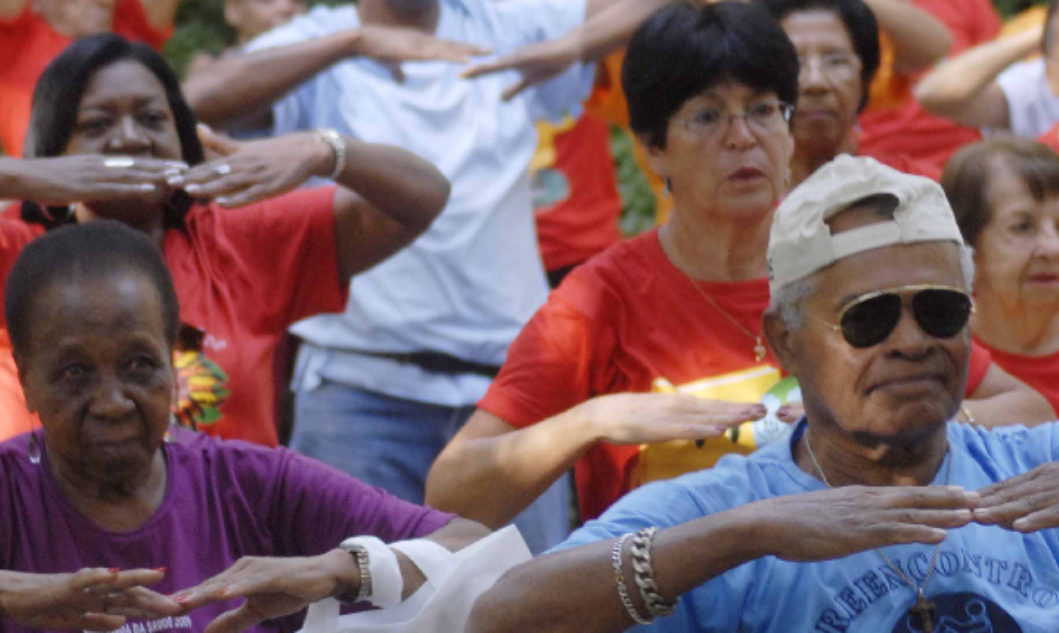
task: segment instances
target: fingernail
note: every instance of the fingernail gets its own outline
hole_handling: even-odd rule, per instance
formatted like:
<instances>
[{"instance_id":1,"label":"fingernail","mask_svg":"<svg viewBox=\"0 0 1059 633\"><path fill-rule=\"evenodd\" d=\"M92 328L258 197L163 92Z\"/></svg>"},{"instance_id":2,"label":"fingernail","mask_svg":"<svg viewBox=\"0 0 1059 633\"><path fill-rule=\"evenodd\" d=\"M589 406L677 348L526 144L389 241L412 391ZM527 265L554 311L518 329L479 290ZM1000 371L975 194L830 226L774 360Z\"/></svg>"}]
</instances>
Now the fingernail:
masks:
<instances>
[{"instance_id":1,"label":"fingernail","mask_svg":"<svg viewBox=\"0 0 1059 633\"><path fill-rule=\"evenodd\" d=\"M168 176L166 180L167 184L174 187L178 187L183 185L185 181L183 177L179 175L173 175L165 174Z\"/></svg>"},{"instance_id":2,"label":"fingernail","mask_svg":"<svg viewBox=\"0 0 1059 633\"><path fill-rule=\"evenodd\" d=\"M228 590L227 588L223 588L218 591L218 596L223 597L227 596L228 594Z\"/></svg>"},{"instance_id":3,"label":"fingernail","mask_svg":"<svg viewBox=\"0 0 1059 633\"><path fill-rule=\"evenodd\" d=\"M121 571L120 568L114 567L107 569L108 573L114 574L117 574Z\"/></svg>"},{"instance_id":4,"label":"fingernail","mask_svg":"<svg viewBox=\"0 0 1059 633\"><path fill-rule=\"evenodd\" d=\"M158 567L153 569L153 571L164 573L167 572L168 568L166 567Z\"/></svg>"},{"instance_id":5,"label":"fingernail","mask_svg":"<svg viewBox=\"0 0 1059 633\"><path fill-rule=\"evenodd\" d=\"M185 171L189 169L189 165L182 161L166 161L165 164L168 168L181 171Z\"/></svg>"},{"instance_id":6,"label":"fingernail","mask_svg":"<svg viewBox=\"0 0 1059 633\"><path fill-rule=\"evenodd\" d=\"M232 203L232 199L228 197L218 197L216 200L219 205L226 206Z\"/></svg>"},{"instance_id":7,"label":"fingernail","mask_svg":"<svg viewBox=\"0 0 1059 633\"><path fill-rule=\"evenodd\" d=\"M784 416L789 415L790 411L790 407L787 405L783 405L777 409L777 416Z\"/></svg>"},{"instance_id":8,"label":"fingernail","mask_svg":"<svg viewBox=\"0 0 1059 633\"><path fill-rule=\"evenodd\" d=\"M205 123L201 122L197 122L197 127L204 131L212 133L213 131L211 127Z\"/></svg>"},{"instance_id":9,"label":"fingernail","mask_svg":"<svg viewBox=\"0 0 1059 633\"><path fill-rule=\"evenodd\" d=\"M192 184L185 187L185 191L190 194L196 194L200 192L202 188L198 185Z\"/></svg>"},{"instance_id":10,"label":"fingernail","mask_svg":"<svg viewBox=\"0 0 1059 633\"><path fill-rule=\"evenodd\" d=\"M190 595L187 594L183 595L175 595L170 598L175 602L179 604L184 604L190 599Z\"/></svg>"}]
</instances>

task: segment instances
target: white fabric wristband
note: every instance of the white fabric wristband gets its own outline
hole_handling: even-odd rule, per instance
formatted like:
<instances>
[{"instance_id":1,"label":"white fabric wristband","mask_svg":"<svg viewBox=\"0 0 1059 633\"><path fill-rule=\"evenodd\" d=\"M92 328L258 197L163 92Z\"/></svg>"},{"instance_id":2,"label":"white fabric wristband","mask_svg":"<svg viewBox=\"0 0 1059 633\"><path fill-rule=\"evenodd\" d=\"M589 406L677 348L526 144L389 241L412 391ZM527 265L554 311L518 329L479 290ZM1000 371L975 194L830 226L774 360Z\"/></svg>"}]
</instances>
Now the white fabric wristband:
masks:
<instances>
[{"instance_id":1,"label":"white fabric wristband","mask_svg":"<svg viewBox=\"0 0 1059 633\"><path fill-rule=\"evenodd\" d=\"M346 539L340 546L348 551L349 547L358 546L367 551L371 578L372 588L368 601L374 606L382 608L395 606L401 602L404 583L396 554L382 541L375 537L362 536Z\"/></svg>"}]
</instances>

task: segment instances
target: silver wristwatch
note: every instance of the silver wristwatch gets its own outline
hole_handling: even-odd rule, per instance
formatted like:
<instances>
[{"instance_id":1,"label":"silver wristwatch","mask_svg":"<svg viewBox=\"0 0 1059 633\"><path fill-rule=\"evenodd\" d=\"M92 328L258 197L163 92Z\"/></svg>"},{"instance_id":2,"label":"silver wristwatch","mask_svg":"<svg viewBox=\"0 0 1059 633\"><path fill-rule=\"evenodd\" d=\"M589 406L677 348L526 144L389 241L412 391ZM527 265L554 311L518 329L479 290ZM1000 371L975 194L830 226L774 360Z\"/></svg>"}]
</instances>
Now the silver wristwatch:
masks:
<instances>
[{"instance_id":1,"label":"silver wristwatch","mask_svg":"<svg viewBox=\"0 0 1059 633\"><path fill-rule=\"evenodd\" d=\"M358 603L370 599L372 592L372 578L370 570L369 551L363 544L344 542L339 546L347 552L352 555L358 568L360 579L360 587L358 595L353 602Z\"/></svg>"}]
</instances>

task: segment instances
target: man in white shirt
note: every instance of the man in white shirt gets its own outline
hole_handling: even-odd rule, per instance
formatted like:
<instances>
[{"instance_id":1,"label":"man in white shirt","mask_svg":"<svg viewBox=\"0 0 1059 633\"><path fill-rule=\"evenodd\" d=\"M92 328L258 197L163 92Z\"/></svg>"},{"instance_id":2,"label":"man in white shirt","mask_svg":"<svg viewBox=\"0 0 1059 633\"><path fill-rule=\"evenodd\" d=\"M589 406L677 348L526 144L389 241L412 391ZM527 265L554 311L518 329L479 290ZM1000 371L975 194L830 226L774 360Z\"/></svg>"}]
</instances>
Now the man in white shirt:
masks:
<instances>
[{"instance_id":1,"label":"man in white shirt","mask_svg":"<svg viewBox=\"0 0 1059 633\"><path fill-rule=\"evenodd\" d=\"M246 55L218 63L186 89L199 116L212 123L254 107L271 106L275 134L330 127L357 139L407 148L437 165L453 184L449 204L427 233L396 256L354 280L345 314L308 319L293 330L305 340L295 370L296 408L292 447L414 502L422 503L425 476L434 458L469 415L503 361L510 342L545 299L547 286L538 250L531 208L528 166L536 144L535 119L559 117L578 107L591 88L593 69L577 64L551 81L532 87L506 102L502 94L519 80L510 72L468 80L459 75L468 65L450 61L485 49L500 55L529 44L562 36L582 23L595 0L361 0L357 6L320 7L252 41ZM532 528L526 538L535 550L565 537L565 481L544 502L552 526L543 533ZM413 57L443 60L407 62L398 67L385 62ZM474 45L462 49L434 38Z\"/></svg>"}]
</instances>

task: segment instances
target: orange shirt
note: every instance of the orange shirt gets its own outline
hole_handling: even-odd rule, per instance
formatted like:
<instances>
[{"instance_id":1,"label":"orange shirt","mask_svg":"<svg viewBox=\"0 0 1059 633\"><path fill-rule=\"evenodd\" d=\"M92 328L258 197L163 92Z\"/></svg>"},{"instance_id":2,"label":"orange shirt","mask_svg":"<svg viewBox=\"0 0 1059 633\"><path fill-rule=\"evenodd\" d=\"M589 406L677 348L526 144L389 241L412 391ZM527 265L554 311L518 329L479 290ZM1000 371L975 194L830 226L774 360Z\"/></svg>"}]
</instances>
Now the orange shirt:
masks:
<instances>
[{"instance_id":1,"label":"orange shirt","mask_svg":"<svg viewBox=\"0 0 1059 633\"><path fill-rule=\"evenodd\" d=\"M48 64L71 43L72 39L56 32L45 20L32 11L30 2L20 15L8 20L0 19L0 59L4 60L0 65L0 144L7 155L20 156L30 116L32 94L38 79ZM151 26L140 0L118 0L115 10L113 26L114 32L130 39L144 42L159 50L172 34L172 27L161 31Z\"/></svg>"},{"instance_id":2,"label":"orange shirt","mask_svg":"<svg viewBox=\"0 0 1059 633\"><path fill-rule=\"evenodd\" d=\"M700 397L740 402L763 402L771 413L764 420L746 423L727 436L710 439L700 446L690 440L638 446L618 446L602 442L590 449L576 465L576 478L583 519L595 518L634 485L712 466L724 453L750 453L768 434L783 428L773 414L787 399L801 399L795 380L785 378L770 354L759 363L754 360L754 340L705 301L685 274L674 266L662 250L656 229L614 246L573 271L526 326L511 347L502 370L478 406L520 429L558 414L597 395L627 392L689 393ZM698 283L699 287L747 331L757 334L770 297L766 278L733 283ZM973 355L967 393L977 388L990 364L988 353L978 349Z\"/></svg>"}]
</instances>

